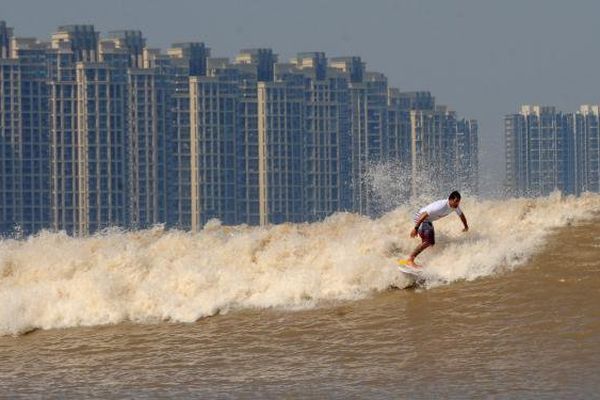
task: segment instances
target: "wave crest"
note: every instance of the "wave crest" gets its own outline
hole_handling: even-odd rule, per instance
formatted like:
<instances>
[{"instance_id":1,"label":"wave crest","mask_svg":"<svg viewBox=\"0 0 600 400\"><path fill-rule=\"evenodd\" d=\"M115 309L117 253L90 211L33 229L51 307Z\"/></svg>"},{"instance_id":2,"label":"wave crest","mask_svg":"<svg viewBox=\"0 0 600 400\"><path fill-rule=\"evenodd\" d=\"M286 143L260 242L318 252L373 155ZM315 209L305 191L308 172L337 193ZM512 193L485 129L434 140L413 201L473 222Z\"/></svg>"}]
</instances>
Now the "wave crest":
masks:
<instances>
[{"instance_id":1,"label":"wave crest","mask_svg":"<svg viewBox=\"0 0 600 400\"><path fill-rule=\"evenodd\" d=\"M357 299L393 286L404 288L413 282L393 267L394 259L407 255L418 242L408 237L416 206L401 206L375 220L349 213L336 214L322 222L307 224L286 224L267 227L223 226L213 220L199 233L166 230L161 227L135 232L111 230L86 238L74 238L62 233L43 232L23 240L0 240L0 335L19 334L30 330L117 323L122 321L151 322L166 320L190 322L233 309L258 307L307 308L325 301ZM550 230L587 218L600 208L600 196L591 194L576 198L554 194L549 197L534 199L485 200L466 198L461 206L468 217L471 231L462 235L459 218L451 216L436 222L437 245L418 258L432 274L428 285L434 286L464 279L471 280L522 264L540 248Z\"/></svg>"}]
</instances>

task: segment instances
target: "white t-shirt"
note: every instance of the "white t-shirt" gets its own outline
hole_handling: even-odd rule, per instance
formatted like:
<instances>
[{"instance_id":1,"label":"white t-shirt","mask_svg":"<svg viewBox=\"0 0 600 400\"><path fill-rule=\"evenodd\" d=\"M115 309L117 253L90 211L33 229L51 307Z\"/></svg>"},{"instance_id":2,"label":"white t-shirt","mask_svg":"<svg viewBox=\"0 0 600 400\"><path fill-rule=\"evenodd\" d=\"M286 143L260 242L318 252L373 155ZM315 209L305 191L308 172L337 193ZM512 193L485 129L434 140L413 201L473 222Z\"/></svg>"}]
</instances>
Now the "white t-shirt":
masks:
<instances>
[{"instance_id":1,"label":"white t-shirt","mask_svg":"<svg viewBox=\"0 0 600 400\"><path fill-rule=\"evenodd\" d=\"M429 216L424 221L432 222L437 220L448 215L452 212L455 211L459 216L463 214L459 207L454 209L450 207L447 199L443 199L434 202L422 208L416 213L415 218L415 222L419 219L422 213L426 212Z\"/></svg>"}]
</instances>

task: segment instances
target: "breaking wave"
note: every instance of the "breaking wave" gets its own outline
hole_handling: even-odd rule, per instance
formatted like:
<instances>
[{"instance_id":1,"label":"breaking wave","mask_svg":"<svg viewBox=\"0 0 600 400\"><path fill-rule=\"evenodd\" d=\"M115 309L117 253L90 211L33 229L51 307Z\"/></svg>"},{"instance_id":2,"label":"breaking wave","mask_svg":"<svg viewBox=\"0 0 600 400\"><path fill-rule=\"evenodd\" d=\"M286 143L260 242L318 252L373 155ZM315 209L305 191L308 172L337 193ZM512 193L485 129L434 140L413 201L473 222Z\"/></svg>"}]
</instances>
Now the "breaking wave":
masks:
<instances>
[{"instance_id":1,"label":"breaking wave","mask_svg":"<svg viewBox=\"0 0 600 400\"><path fill-rule=\"evenodd\" d=\"M330 301L359 299L391 287L404 288L412 284L412 280L394 268L394 260L409 253L418 241L409 237L414 212L418 205L402 205L376 219L345 213L336 214L322 222L307 224L286 224L266 227L224 226L213 220L199 233L166 230L161 227L135 232L111 230L86 238L75 238L62 233L44 232L22 240L0 240L0 335L15 335L37 329L100 325L131 321L143 323L162 321L190 322L234 309L275 307L289 309L308 308ZM530 199L484 200L465 198L461 206L469 220L471 231L461 234L462 225L455 215L436 222L436 246L426 251L419 259L429 270L428 287L492 275L523 264L539 250L552 230L589 217L600 208L600 196L589 194L576 198L554 194L544 198Z\"/></svg>"}]
</instances>

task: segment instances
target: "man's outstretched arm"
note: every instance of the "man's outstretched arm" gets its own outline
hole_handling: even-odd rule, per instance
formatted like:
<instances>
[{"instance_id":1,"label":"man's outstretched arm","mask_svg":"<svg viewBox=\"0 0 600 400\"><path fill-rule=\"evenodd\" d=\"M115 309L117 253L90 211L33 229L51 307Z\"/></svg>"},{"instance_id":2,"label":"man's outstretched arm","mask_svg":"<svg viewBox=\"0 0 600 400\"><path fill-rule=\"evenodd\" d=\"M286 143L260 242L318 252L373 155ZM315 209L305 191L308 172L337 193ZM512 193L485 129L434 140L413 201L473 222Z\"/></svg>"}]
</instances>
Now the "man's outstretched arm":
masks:
<instances>
[{"instance_id":1,"label":"man's outstretched arm","mask_svg":"<svg viewBox=\"0 0 600 400\"><path fill-rule=\"evenodd\" d=\"M462 213L461 215L460 213L460 218L464 226L463 232L465 232L469 229L466 217L464 213Z\"/></svg>"}]
</instances>

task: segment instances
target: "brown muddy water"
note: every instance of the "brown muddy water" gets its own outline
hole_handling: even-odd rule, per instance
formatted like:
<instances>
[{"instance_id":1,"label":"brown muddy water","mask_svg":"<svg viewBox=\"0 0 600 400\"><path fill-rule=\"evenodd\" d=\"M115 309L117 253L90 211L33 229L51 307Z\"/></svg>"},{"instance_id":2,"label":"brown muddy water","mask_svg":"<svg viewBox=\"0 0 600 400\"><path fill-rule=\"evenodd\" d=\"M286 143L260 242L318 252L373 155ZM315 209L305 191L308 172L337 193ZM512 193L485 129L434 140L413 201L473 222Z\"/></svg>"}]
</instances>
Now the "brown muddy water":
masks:
<instances>
[{"instance_id":1,"label":"brown muddy water","mask_svg":"<svg viewBox=\"0 0 600 400\"><path fill-rule=\"evenodd\" d=\"M427 289L388 290L354 301L335 301L307 310L256 309L232 311L190 323L121 324L102 326L39 330L19 336L0 336L0 398L183 398L190 397L213 398L529 398L585 399L600 398L600 230L594 221L558 228L551 234L541 250L524 265L470 281L464 280Z\"/></svg>"}]
</instances>

